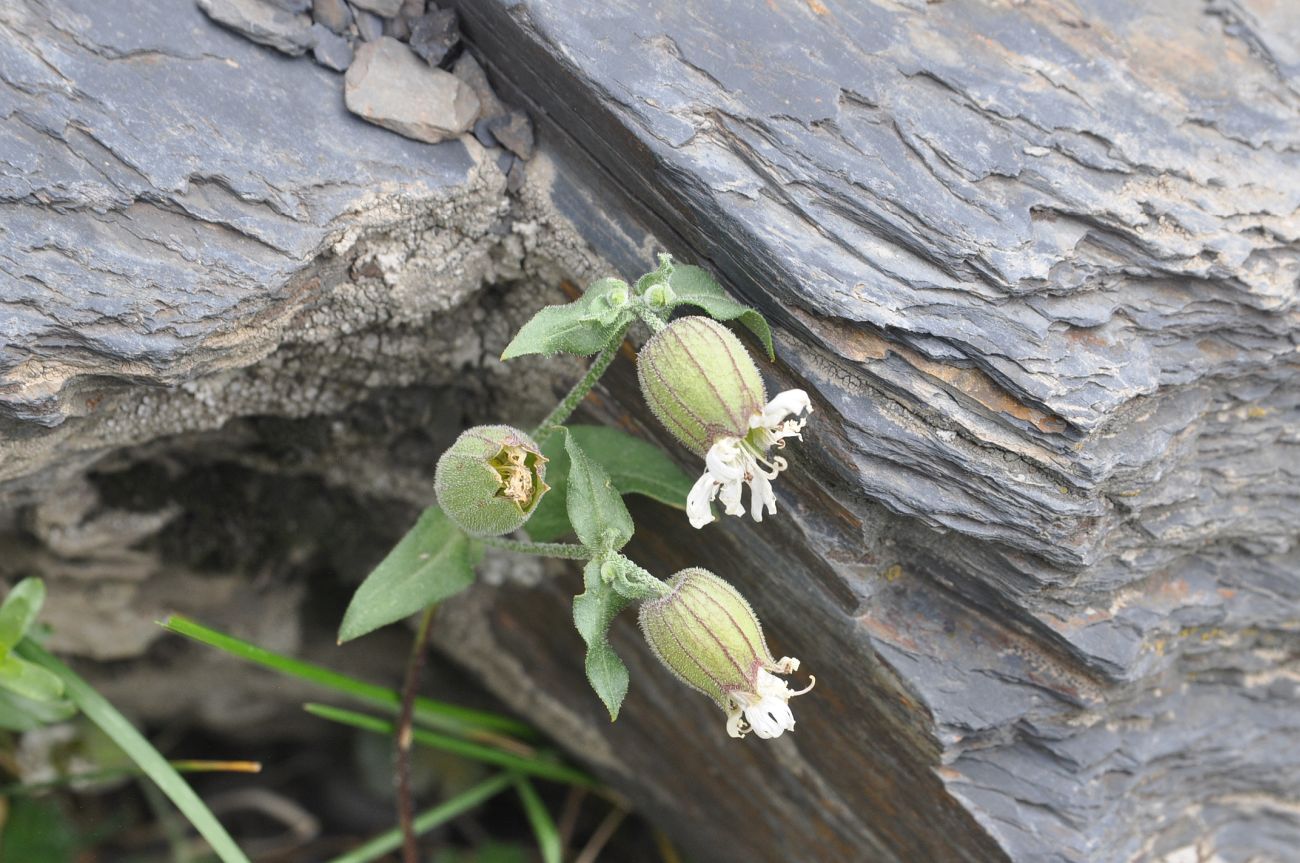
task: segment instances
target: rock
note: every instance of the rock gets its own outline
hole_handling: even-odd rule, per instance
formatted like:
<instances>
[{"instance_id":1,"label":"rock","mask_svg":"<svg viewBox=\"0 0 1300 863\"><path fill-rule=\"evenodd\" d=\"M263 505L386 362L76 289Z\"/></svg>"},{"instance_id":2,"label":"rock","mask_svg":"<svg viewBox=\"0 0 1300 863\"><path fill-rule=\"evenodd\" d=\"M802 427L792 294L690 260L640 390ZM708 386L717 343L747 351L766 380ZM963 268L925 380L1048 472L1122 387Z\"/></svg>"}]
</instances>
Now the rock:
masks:
<instances>
[{"instance_id":1,"label":"rock","mask_svg":"<svg viewBox=\"0 0 1300 863\"><path fill-rule=\"evenodd\" d=\"M461 134L470 128L479 109L478 99L470 88L450 73L422 64L404 44L388 37L360 46L345 79L345 98L348 109L367 120L417 140L433 143Z\"/></svg>"},{"instance_id":2,"label":"rock","mask_svg":"<svg viewBox=\"0 0 1300 863\"><path fill-rule=\"evenodd\" d=\"M413 50L432 66L439 66L459 40L457 15L454 9L435 9L414 20L411 25L410 45Z\"/></svg>"},{"instance_id":3,"label":"rock","mask_svg":"<svg viewBox=\"0 0 1300 863\"><path fill-rule=\"evenodd\" d=\"M498 142L524 160L531 158L534 150L534 136L532 122L523 111L513 110L486 121L487 128Z\"/></svg>"},{"instance_id":4,"label":"rock","mask_svg":"<svg viewBox=\"0 0 1300 863\"><path fill-rule=\"evenodd\" d=\"M474 123L473 129L473 133L476 139L484 147L491 148L499 146L497 141L488 127L487 121L480 119Z\"/></svg>"},{"instance_id":5,"label":"rock","mask_svg":"<svg viewBox=\"0 0 1300 863\"><path fill-rule=\"evenodd\" d=\"M399 15L393 18L385 19L383 23L383 31L384 35L391 37L400 41L406 41L410 35L410 24L408 20Z\"/></svg>"},{"instance_id":6,"label":"rock","mask_svg":"<svg viewBox=\"0 0 1300 863\"><path fill-rule=\"evenodd\" d=\"M474 91L480 102L479 119L490 119L507 112L507 107L502 103L493 90L482 67L472 54L466 51L457 58L452 69L453 74L468 85Z\"/></svg>"},{"instance_id":7,"label":"rock","mask_svg":"<svg viewBox=\"0 0 1300 863\"><path fill-rule=\"evenodd\" d=\"M338 71L346 71L352 63L353 57L353 50L349 41L335 33L320 23L312 25L312 50L314 59L323 66Z\"/></svg>"},{"instance_id":8,"label":"rock","mask_svg":"<svg viewBox=\"0 0 1300 863\"><path fill-rule=\"evenodd\" d=\"M313 21L329 28L332 32L341 36L345 35L353 21L352 10L344 0L313 0L312 9Z\"/></svg>"},{"instance_id":9,"label":"rock","mask_svg":"<svg viewBox=\"0 0 1300 863\"><path fill-rule=\"evenodd\" d=\"M383 36L384 28L384 22L382 18L374 13L360 9L354 9L355 24L361 39L367 42L374 42Z\"/></svg>"},{"instance_id":10,"label":"rock","mask_svg":"<svg viewBox=\"0 0 1300 863\"><path fill-rule=\"evenodd\" d=\"M427 4L426 0L403 0L398 16L411 22L425 14Z\"/></svg>"},{"instance_id":11,"label":"rock","mask_svg":"<svg viewBox=\"0 0 1300 863\"><path fill-rule=\"evenodd\" d=\"M1029 3L660 3L648 27L642 2L609 0L595 17L582 0L482 0L457 7L496 84L537 104L533 119L576 142L552 189L608 258L624 246L588 202L626 201L683 260L708 261L727 288L768 315L778 333L779 361L764 368L776 388L805 388L818 408L778 483L781 513L757 526L732 519L675 554L672 522L637 521L637 560L660 573L694 562L735 580L762 614L773 641L834 689L794 705L799 730L779 747L728 749L710 704L701 709L633 666L629 699L614 726L596 708L574 721L584 686L568 647L533 636L563 625L567 597L494 595L455 609L447 650L587 753L606 752L621 789L668 816L694 858L712 860L1293 860L1300 824L1287 809L1300 793L1296 636L1300 589L1300 473L1294 444L1300 423L1299 191L1295 4L1221 0L1189 13L1175 0L1133 5L1081 0L1066 14ZM609 405L609 420L656 427L630 400ZM817 813L765 829L754 813L775 810ZM632 626L612 638L625 659L644 655ZM606 389L614 398L636 382L613 370ZM1178 57L1149 48L1154 27ZM531 624L509 631L526 606Z\"/></svg>"},{"instance_id":12,"label":"rock","mask_svg":"<svg viewBox=\"0 0 1300 863\"><path fill-rule=\"evenodd\" d=\"M365 10L385 18L390 18L396 16L401 8L403 0L349 0L352 6L359 10Z\"/></svg>"},{"instance_id":13,"label":"rock","mask_svg":"<svg viewBox=\"0 0 1300 863\"><path fill-rule=\"evenodd\" d=\"M526 180L526 170L522 161L518 158L512 163L507 175L507 191L513 194L518 192L523 186Z\"/></svg>"},{"instance_id":14,"label":"rock","mask_svg":"<svg viewBox=\"0 0 1300 863\"><path fill-rule=\"evenodd\" d=\"M280 9L293 14L299 14L308 12L312 6L312 0L262 0L262 2L272 5Z\"/></svg>"},{"instance_id":15,"label":"rock","mask_svg":"<svg viewBox=\"0 0 1300 863\"><path fill-rule=\"evenodd\" d=\"M309 48L311 20L308 16L293 14L256 0L198 0L197 5L213 20L240 33L253 41L276 49L292 56L302 55Z\"/></svg>"}]
</instances>

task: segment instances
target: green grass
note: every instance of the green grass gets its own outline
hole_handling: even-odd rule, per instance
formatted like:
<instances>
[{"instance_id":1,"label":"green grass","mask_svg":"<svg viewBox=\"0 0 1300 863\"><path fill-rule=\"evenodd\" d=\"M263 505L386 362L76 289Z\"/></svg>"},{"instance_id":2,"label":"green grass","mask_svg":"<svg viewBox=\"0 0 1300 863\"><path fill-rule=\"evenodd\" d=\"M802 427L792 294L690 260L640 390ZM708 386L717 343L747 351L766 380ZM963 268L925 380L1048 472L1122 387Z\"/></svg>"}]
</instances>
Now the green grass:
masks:
<instances>
[{"instance_id":1,"label":"green grass","mask_svg":"<svg viewBox=\"0 0 1300 863\"><path fill-rule=\"evenodd\" d=\"M63 682L66 696L128 756L135 762L146 776L153 781L191 823L223 863L249 863L248 859L209 809L175 769L116 708L66 665L29 639L25 639L15 648L23 658L48 670Z\"/></svg>"},{"instance_id":2,"label":"green grass","mask_svg":"<svg viewBox=\"0 0 1300 863\"><path fill-rule=\"evenodd\" d=\"M425 833L477 806L511 786L515 778L510 773L500 773L464 791L452 798L416 816L413 823L414 831L417 835ZM402 843L401 829L395 828L379 835L360 846L328 862L331 863L367 863L400 847Z\"/></svg>"},{"instance_id":3,"label":"green grass","mask_svg":"<svg viewBox=\"0 0 1300 863\"><path fill-rule=\"evenodd\" d=\"M478 761L517 771L524 774L568 784L592 788L601 787L594 778L569 766L548 759L547 753L539 752L527 757L421 729L412 729L412 740L420 745L449 752ZM331 721L379 734L392 735L396 724L383 718L321 704L306 704L305 709L311 714Z\"/></svg>"}]
</instances>

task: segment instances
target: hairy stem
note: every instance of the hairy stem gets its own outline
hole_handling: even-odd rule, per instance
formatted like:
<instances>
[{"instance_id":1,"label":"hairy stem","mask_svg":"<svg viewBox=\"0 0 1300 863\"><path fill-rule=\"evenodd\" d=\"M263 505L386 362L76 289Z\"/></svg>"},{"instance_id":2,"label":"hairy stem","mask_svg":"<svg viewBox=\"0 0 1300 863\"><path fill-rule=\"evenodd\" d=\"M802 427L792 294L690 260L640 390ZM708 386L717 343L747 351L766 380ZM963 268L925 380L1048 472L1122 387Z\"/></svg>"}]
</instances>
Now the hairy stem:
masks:
<instances>
[{"instance_id":1,"label":"hairy stem","mask_svg":"<svg viewBox=\"0 0 1300 863\"><path fill-rule=\"evenodd\" d=\"M566 421L607 369L617 355L628 328L624 326L601 351L585 375L575 384L564 398L537 427L531 435L539 446L561 425Z\"/></svg>"},{"instance_id":2,"label":"hairy stem","mask_svg":"<svg viewBox=\"0 0 1300 863\"><path fill-rule=\"evenodd\" d=\"M398 816L403 840L403 863L420 863L414 819L414 809L411 787L411 763L410 756L414 707L420 674L423 668L428 647L432 625L437 605L432 603L426 609L422 617L414 644L408 661L403 685L399 717L395 727L396 745L396 784Z\"/></svg>"},{"instance_id":3,"label":"hairy stem","mask_svg":"<svg viewBox=\"0 0 1300 863\"><path fill-rule=\"evenodd\" d=\"M578 560L589 560L592 555L584 546L573 543L539 542L529 542L498 537L485 537L480 540L487 545L523 554Z\"/></svg>"}]
</instances>

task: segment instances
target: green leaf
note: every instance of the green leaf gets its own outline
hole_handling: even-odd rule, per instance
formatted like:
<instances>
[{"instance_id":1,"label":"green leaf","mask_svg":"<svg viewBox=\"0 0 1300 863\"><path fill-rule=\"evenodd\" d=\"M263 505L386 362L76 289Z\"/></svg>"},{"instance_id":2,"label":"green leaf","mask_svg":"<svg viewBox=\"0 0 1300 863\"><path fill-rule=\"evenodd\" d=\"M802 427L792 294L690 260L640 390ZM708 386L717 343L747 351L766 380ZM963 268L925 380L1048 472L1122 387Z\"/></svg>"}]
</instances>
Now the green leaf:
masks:
<instances>
[{"instance_id":1,"label":"green leaf","mask_svg":"<svg viewBox=\"0 0 1300 863\"><path fill-rule=\"evenodd\" d=\"M570 462L565 496L568 519L580 541L591 550L619 549L633 536L634 525L618 490L603 467L587 457L577 439L565 430L565 446Z\"/></svg>"},{"instance_id":2,"label":"green leaf","mask_svg":"<svg viewBox=\"0 0 1300 863\"><path fill-rule=\"evenodd\" d=\"M30 700L43 703L57 702L63 696L64 690L63 683L57 676L42 668L13 655L7 655L0 662L0 687Z\"/></svg>"},{"instance_id":3,"label":"green leaf","mask_svg":"<svg viewBox=\"0 0 1300 863\"><path fill-rule=\"evenodd\" d=\"M513 778L507 773L500 773L417 815L413 821L414 833L422 835L472 809L509 787ZM330 861L330 863L369 863L401 847L403 839L400 828L394 828L380 834L362 845Z\"/></svg>"},{"instance_id":4,"label":"green leaf","mask_svg":"<svg viewBox=\"0 0 1300 863\"><path fill-rule=\"evenodd\" d=\"M589 458L604 467L621 495L640 494L683 511L693 481L658 447L618 429L604 426L576 425L567 427ZM549 542L568 534L572 529L568 519L566 504L570 460L564 446L564 437L555 435L542 444L543 454L548 458L547 479L552 488L541 500L526 526L529 536L537 542Z\"/></svg>"},{"instance_id":5,"label":"green leaf","mask_svg":"<svg viewBox=\"0 0 1300 863\"><path fill-rule=\"evenodd\" d=\"M409 616L429 605L454 595L471 584L481 547L451 523L436 505L424 511L417 523L366 578L354 594L341 624L338 637L341 644Z\"/></svg>"},{"instance_id":6,"label":"green leaf","mask_svg":"<svg viewBox=\"0 0 1300 863\"><path fill-rule=\"evenodd\" d=\"M775 359L774 347L770 327L764 318L759 312L732 299L706 270L691 265L678 265L673 270L669 283L675 295L671 305L689 304L701 308L712 318L719 321L737 320L749 329L760 339L770 359Z\"/></svg>"},{"instance_id":7,"label":"green leaf","mask_svg":"<svg viewBox=\"0 0 1300 863\"><path fill-rule=\"evenodd\" d=\"M81 839L77 827L53 799L37 800L21 798L12 802L0 833L0 861L40 861L44 863L72 863L76 860Z\"/></svg>"},{"instance_id":8,"label":"green leaf","mask_svg":"<svg viewBox=\"0 0 1300 863\"><path fill-rule=\"evenodd\" d=\"M585 667L588 680L609 711L612 721L616 719L629 685L629 675L625 666L608 642L608 629L615 617L630 601L616 592L601 576L602 563L593 559L584 568L585 592L575 597L573 604L573 616L576 628L587 644Z\"/></svg>"},{"instance_id":9,"label":"green leaf","mask_svg":"<svg viewBox=\"0 0 1300 863\"><path fill-rule=\"evenodd\" d=\"M359 680L318 665L289 657L207 627L180 615L172 615L160 624L168 630L223 651L237 658L345 695L362 702L378 706L396 714L400 710L401 698L397 691ZM417 696L414 707L415 723L467 737L484 737L481 731L501 732L519 737L532 737L536 735L531 727L510 717Z\"/></svg>"},{"instance_id":10,"label":"green leaf","mask_svg":"<svg viewBox=\"0 0 1300 863\"><path fill-rule=\"evenodd\" d=\"M412 740L419 745L452 753L477 761L511 769L518 772L568 784L594 787L597 783L589 776L574 768L556 761L553 754L534 751L528 754L518 754L435 733L415 727L412 731ZM303 708L310 714L331 721L378 734L392 735L395 725L392 721L362 713L321 704L307 703Z\"/></svg>"},{"instance_id":11,"label":"green leaf","mask_svg":"<svg viewBox=\"0 0 1300 863\"><path fill-rule=\"evenodd\" d=\"M71 702L64 700L45 702L34 701L10 691L0 688L0 729L15 731L27 731L66 720L76 714L76 707Z\"/></svg>"},{"instance_id":12,"label":"green leaf","mask_svg":"<svg viewBox=\"0 0 1300 863\"><path fill-rule=\"evenodd\" d=\"M580 298L567 304L548 306L541 310L521 328L502 354L502 361L529 354L552 354L562 352L586 356L599 352L634 315L631 290L625 281L614 278L605 278L594 282ZM622 302L617 302L621 291Z\"/></svg>"},{"instance_id":13,"label":"green leaf","mask_svg":"<svg viewBox=\"0 0 1300 863\"><path fill-rule=\"evenodd\" d=\"M24 636L40 611L45 598L45 590L43 582L40 578L30 577L22 580L11 589L0 606L0 650L6 651L13 648Z\"/></svg>"},{"instance_id":14,"label":"green leaf","mask_svg":"<svg viewBox=\"0 0 1300 863\"><path fill-rule=\"evenodd\" d=\"M556 824L537 791L527 779L521 776L515 779L515 786L526 814L538 843L540 853L543 863L562 863L562 841Z\"/></svg>"},{"instance_id":15,"label":"green leaf","mask_svg":"<svg viewBox=\"0 0 1300 863\"><path fill-rule=\"evenodd\" d=\"M247 858L208 808L181 776L153 746L104 698L68 667L29 639L25 639L16 647L19 654L58 677L72 702L137 764L140 768L171 800L205 840L222 863L250 863Z\"/></svg>"}]
</instances>

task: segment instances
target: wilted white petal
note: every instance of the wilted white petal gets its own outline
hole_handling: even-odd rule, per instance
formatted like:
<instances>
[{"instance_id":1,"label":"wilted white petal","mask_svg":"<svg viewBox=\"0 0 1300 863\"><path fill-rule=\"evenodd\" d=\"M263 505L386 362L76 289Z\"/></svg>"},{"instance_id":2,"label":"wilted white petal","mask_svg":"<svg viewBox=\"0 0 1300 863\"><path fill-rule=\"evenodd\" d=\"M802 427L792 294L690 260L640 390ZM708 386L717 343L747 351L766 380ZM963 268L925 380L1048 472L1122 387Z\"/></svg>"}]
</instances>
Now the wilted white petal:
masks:
<instances>
[{"instance_id":1,"label":"wilted white petal","mask_svg":"<svg viewBox=\"0 0 1300 863\"><path fill-rule=\"evenodd\" d=\"M692 528L701 528L715 520L710 504L717 491L718 485L710 473L706 471L695 483L687 498L687 512Z\"/></svg>"},{"instance_id":2,"label":"wilted white petal","mask_svg":"<svg viewBox=\"0 0 1300 863\"><path fill-rule=\"evenodd\" d=\"M761 699L755 704L745 709L744 714L746 720L756 735L763 739L770 739L781 736L786 730L794 730L795 720L787 701L777 696L768 696Z\"/></svg>"},{"instance_id":3,"label":"wilted white petal","mask_svg":"<svg viewBox=\"0 0 1300 863\"><path fill-rule=\"evenodd\" d=\"M806 392L800 389L795 389L782 392L771 399L764 409L762 415L751 420L751 428L760 426L770 429L774 428L791 415L796 415L812 411L809 397Z\"/></svg>"},{"instance_id":4,"label":"wilted white petal","mask_svg":"<svg viewBox=\"0 0 1300 863\"><path fill-rule=\"evenodd\" d=\"M750 513L754 521L761 523L765 508L769 514L776 514L776 498L768 475L760 469L755 471L749 484L751 497Z\"/></svg>"},{"instance_id":5,"label":"wilted white petal","mask_svg":"<svg viewBox=\"0 0 1300 863\"><path fill-rule=\"evenodd\" d=\"M737 478L720 484L718 491L718 498L723 505L726 513L730 515L743 515L745 511L742 501L743 478Z\"/></svg>"},{"instance_id":6,"label":"wilted white petal","mask_svg":"<svg viewBox=\"0 0 1300 863\"><path fill-rule=\"evenodd\" d=\"M721 438L713 444L706 455L706 471L711 474L720 482L724 482L743 478L745 470L743 452L738 438Z\"/></svg>"}]
</instances>

